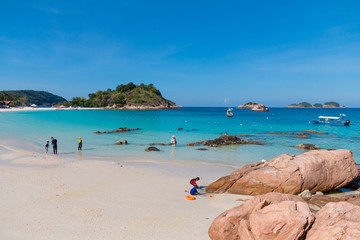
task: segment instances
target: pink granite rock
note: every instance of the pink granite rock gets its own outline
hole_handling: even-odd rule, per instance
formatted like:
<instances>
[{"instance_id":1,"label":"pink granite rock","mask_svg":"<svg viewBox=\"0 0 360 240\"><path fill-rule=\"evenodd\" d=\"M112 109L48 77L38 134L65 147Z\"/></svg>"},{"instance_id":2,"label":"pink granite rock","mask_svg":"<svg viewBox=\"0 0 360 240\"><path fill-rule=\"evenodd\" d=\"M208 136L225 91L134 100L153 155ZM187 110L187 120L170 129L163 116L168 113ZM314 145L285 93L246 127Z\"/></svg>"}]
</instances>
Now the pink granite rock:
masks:
<instances>
[{"instance_id":1,"label":"pink granite rock","mask_svg":"<svg viewBox=\"0 0 360 240\"><path fill-rule=\"evenodd\" d=\"M239 206L226 211L218 216L214 221L210 227L208 233L211 239L216 240L228 240L251 239L300 239L312 223L314 219L313 215L304 200L300 197L288 194L272 193L257 196L247 201L243 204Z\"/></svg>"},{"instance_id":2,"label":"pink granite rock","mask_svg":"<svg viewBox=\"0 0 360 240\"><path fill-rule=\"evenodd\" d=\"M297 156L293 155L285 154L276 157L266 162L247 165L235 171L228 176L223 177L208 186L205 190L210 193L228 193L250 195L257 195L272 192L298 194L307 189L312 193L319 191L327 191L339 188L348 184L359 175L353 156L352 152L348 150L315 150Z\"/></svg>"},{"instance_id":3,"label":"pink granite rock","mask_svg":"<svg viewBox=\"0 0 360 240\"><path fill-rule=\"evenodd\" d=\"M330 240L334 239L338 240L353 239L360 239L360 207L350 203L346 202L339 202L335 203L329 203L324 206L316 215L316 219L313 225L306 235L306 240Z\"/></svg>"}]
</instances>

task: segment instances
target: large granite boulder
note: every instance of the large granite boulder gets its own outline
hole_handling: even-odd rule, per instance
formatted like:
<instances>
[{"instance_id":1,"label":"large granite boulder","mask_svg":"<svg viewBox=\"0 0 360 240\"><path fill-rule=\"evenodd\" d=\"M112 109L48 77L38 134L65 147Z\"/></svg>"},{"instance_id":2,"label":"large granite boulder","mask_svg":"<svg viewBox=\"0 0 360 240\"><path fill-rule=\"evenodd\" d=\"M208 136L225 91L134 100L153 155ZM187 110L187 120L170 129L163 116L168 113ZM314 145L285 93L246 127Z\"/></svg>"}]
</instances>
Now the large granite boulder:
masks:
<instances>
[{"instance_id":1,"label":"large granite boulder","mask_svg":"<svg viewBox=\"0 0 360 240\"><path fill-rule=\"evenodd\" d=\"M226 145L230 145L249 144L264 145L265 143L253 141L246 139L242 139L235 136L225 135L222 136L213 140L208 140L186 144L186 146L195 146L202 145L212 147L217 147Z\"/></svg>"},{"instance_id":2,"label":"large granite boulder","mask_svg":"<svg viewBox=\"0 0 360 240\"><path fill-rule=\"evenodd\" d=\"M212 240L229 240L252 239L301 239L314 221L314 216L307 205L302 198L294 195L275 193L267 193L269 194L254 197L243 204L239 206L226 211L218 216L213 222L210 227L208 233Z\"/></svg>"},{"instance_id":3,"label":"large granite boulder","mask_svg":"<svg viewBox=\"0 0 360 240\"><path fill-rule=\"evenodd\" d=\"M235 171L228 176L222 177L207 187L206 191L210 193L228 193L250 195L257 195L272 192L298 194L307 189L312 193L319 191L323 192L339 188L348 184L359 175L352 152L348 150L316 150L307 152L297 156L285 154L276 157L266 162L255 163L250 165L247 165Z\"/></svg>"},{"instance_id":4,"label":"large granite boulder","mask_svg":"<svg viewBox=\"0 0 360 240\"><path fill-rule=\"evenodd\" d=\"M306 235L306 240L330 240L334 239L338 240L353 239L360 239L360 207L350 203L346 202L333 202L325 205L316 215L316 219L313 225Z\"/></svg>"}]
</instances>

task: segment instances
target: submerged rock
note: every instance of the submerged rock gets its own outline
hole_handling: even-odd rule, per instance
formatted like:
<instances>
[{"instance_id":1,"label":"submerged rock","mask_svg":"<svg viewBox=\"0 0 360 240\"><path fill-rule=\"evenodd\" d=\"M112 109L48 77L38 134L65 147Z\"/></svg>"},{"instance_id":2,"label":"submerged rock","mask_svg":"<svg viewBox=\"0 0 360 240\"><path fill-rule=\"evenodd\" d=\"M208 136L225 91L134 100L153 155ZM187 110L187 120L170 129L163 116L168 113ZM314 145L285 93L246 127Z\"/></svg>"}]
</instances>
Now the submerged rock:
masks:
<instances>
[{"instance_id":1,"label":"submerged rock","mask_svg":"<svg viewBox=\"0 0 360 240\"><path fill-rule=\"evenodd\" d=\"M156 145L162 146L171 145L171 143L166 144L164 143L151 143L147 145L153 145L151 146Z\"/></svg>"},{"instance_id":2,"label":"submerged rock","mask_svg":"<svg viewBox=\"0 0 360 240\"><path fill-rule=\"evenodd\" d=\"M160 151L158 148L154 147L149 147L144 150L148 152L156 151Z\"/></svg>"},{"instance_id":3,"label":"submerged rock","mask_svg":"<svg viewBox=\"0 0 360 240\"><path fill-rule=\"evenodd\" d=\"M304 130L306 131L301 131L307 133L320 134L325 134L325 133L321 131L311 130Z\"/></svg>"},{"instance_id":4,"label":"submerged rock","mask_svg":"<svg viewBox=\"0 0 360 240\"><path fill-rule=\"evenodd\" d=\"M293 146L293 147L305 150L317 150L321 148L317 146L312 144L301 144L299 145Z\"/></svg>"},{"instance_id":5,"label":"submerged rock","mask_svg":"<svg viewBox=\"0 0 360 240\"><path fill-rule=\"evenodd\" d=\"M317 150L304 153L298 156L287 154L280 155L266 162L256 163L245 166L235 171L228 176L223 177L212 183L205 190L210 193L228 193L250 195L257 195L272 192L277 192L294 194L298 194L307 189L312 193L319 191L327 191L345 186L359 175L353 156L352 152L348 150Z\"/></svg>"},{"instance_id":6,"label":"submerged rock","mask_svg":"<svg viewBox=\"0 0 360 240\"><path fill-rule=\"evenodd\" d=\"M126 127L122 128L119 128L114 130L104 131L98 131L93 133L98 134L105 134L109 133L124 132L138 130L140 129L138 128L136 128L130 129Z\"/></svg>"},{"instance_id":7,"label":"submerged rock","mask_svg":"<svg viewBox=\"0 0 360 240\"><path fill-rule=\"evenodd\" d=\"M209 149L206 148L198 148L195 150L205 151Z\"/></svg>"},{"instance_id":8,"label":"submerged rock","mask_svg":"<svg viewBox=\"0 0 360 240\"><path fill-rule=\"evenodd\" d=\"M122 140L115 142L115 145L126 145L127 144L127 140Z\"/></svg>"},{"instance_id":9,"label":"submerged rock","mask_svg":"<svg viewBox=\"0 0 360 240\"><path fill-rule=\"evenodd\" d=\"M260 145L264 145L266 143L264 143L253 141L246 139L242 139L235 136L231 136L226 135L222 136L213 140L208 140L197 142L186 144L186 146L195 146L202 145L212 147L216 147L228 145L250 144Z\"/></svg>"}]
</instances>

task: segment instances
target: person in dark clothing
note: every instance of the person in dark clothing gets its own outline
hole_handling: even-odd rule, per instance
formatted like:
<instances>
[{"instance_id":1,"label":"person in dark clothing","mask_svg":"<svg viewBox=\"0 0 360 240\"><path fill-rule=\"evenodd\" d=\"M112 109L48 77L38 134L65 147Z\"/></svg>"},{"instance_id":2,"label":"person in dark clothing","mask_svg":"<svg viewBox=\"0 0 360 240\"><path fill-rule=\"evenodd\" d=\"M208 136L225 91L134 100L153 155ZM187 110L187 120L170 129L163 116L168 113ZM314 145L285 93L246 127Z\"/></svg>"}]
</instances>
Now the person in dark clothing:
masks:
<instances>
[{"instance_id":1,"label":"person in dark clothing","mask_svg":"<svg viewBox=\"0 0 360 240\"><path fill-rule=\"evenodd\" d=\"M82 141L81 137L79 137L78 148L78 150L82 150Z\"/></svg>"},{"instance_id":2,"label":"person in dark clothing","mask_svg":"<svg viewBox=\"0 0 360 240\"><path fill-rule=\"evenodd\" d=\"M194 178L190 180L190 184L197 188L199 188L199 187L196 182L197 181L201 180L199 179L201 178L198 177Z\"/></svg>"},{"instance_id":3,"label":"person in dark clothing","mask_svg":"<svg viewBox=\"0 0 360 240\"><path fill-rule=\"evenodd\" d=\"M190 194L193 195L199 195L199 192L197 191L197 187L194 186L190 191Z\"/></svg>"},{"instance_id":4,"label":"person in dark clothing","mask_svg":"<svg viewBox=\"0 0 360 240\"><path fill-rule=\"evenodd\" d=\"M57 139L54 139L52 136L51 139L51 143L53 146L53 153L56 154L57 154Z\"/></svg>"}]
</instances>

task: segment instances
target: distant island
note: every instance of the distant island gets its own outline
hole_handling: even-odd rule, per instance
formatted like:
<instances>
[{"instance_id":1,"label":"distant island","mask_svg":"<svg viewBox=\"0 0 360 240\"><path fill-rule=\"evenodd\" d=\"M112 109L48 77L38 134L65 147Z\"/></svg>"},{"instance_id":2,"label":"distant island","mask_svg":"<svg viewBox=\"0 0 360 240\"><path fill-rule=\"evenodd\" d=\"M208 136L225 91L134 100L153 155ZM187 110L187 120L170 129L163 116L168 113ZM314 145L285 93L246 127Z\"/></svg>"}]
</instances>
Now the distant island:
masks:
<instances>
[{"instance_id":1,"label":"distant island","mask_svg":"<svg viewBox=\"0 0 360 240\"><path fill-rule=\"evenodd\" d=\"M0 91L0 105L7 105L11 107L22 106L28 106L32 104L34 104L38 106L50 106L58 104L63 102L67 100L66 99L62 97L53 94L45 91L23 90L8 90L4 91Z\"/></svg>"},{"instance_id":2,"label":"distant island","mask_svg":"<svg viewBox=\"0 0 360 240\"><path fill-rule=\"evenodd\" d=\"M246 109L261 108L265 108L265 105L253 102L249 102L247 103L246 103L237 107L239 109Z\"/></svg>"},{"instance_id":3,"label":"distant island","mask_svg":"<svg viewBox=\"0 0 360 240\"><path fill-rule=\"evenodd\" d=\"M316 103L313 105L307 102L302 102L298 104L291 104L286 107L289 108L346 108L345 106L341 106L339 103L331 101L332 102L327 102L323 104L319 103Z\"/></svg>"},{"instance_id":4,"label":"distant island","mask_svg":"<svg viewBox=\"0 0 360 240\"><path fill-rule=\"evenodd\" d=\"M135 84L131 82L125 85L123 84L117 86L115 90L109 89L105 91L97 91L96 93L92 93L88 94L88 100L84 97L75 97L68 101L61 103L67 107L75 107L77 106L94 108L121 109L174 109L180 107L173 102L167 99L163 98L161 92L155 88L153 84L144 85L146 84L135 85Z\"/></svg>"}]
</instances>

